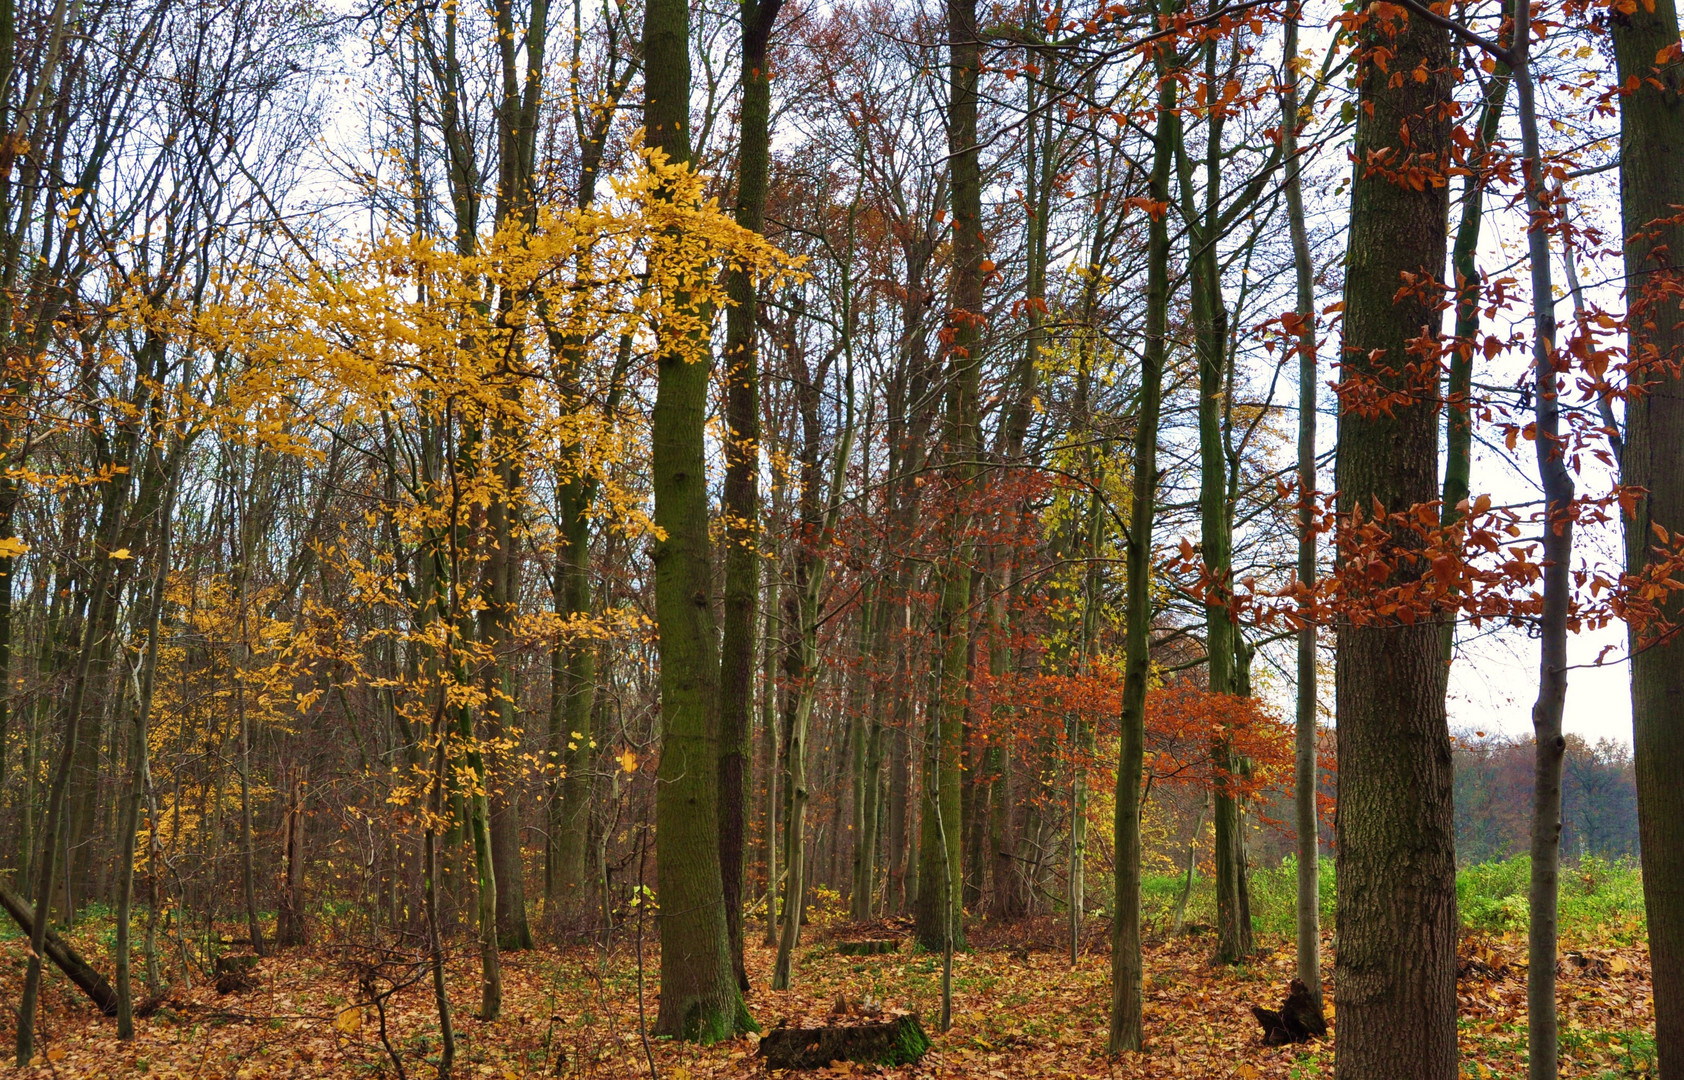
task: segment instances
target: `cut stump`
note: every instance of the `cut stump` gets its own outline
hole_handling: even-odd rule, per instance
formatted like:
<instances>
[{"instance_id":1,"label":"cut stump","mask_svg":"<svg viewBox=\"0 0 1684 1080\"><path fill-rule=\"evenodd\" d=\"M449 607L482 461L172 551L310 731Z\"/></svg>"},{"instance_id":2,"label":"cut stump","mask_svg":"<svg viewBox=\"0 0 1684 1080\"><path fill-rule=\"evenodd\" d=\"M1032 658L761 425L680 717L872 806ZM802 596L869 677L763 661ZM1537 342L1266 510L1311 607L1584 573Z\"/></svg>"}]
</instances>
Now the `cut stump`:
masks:
<instances>
[{"instance_id":1,"label":"cut stump","mask_svg":"<svg viewBox=\"0 0 1684 1080\"><path fill-rule=\"evenodd\" d=\"M215 959L214 969L217 976L215 985L219 994L239 993L253 988L256 984L255 971L259 958L253 954L226 954Z\"/></svg>"},{"instance_id":2,"label":"cut stump","mask_svg":"<svg viewBox=\"0 0 1684 1080\"><path fill-rule=\"evenodd\" d=\"M898 939L867 939L865 940L843 941L837 944L837 954L845 956L870 956L897 953L900 943Z\"/></svg>"},{"instance_id":3,"label":"cut stump","mask_svg":"<svg viewBox=\"0 0 1684 1080\"><path fill-rule=\"evenodd\" d=\"M771 1030L760 1042L759 1053L771 1069L814 1069L827 1067L837 1060L892 1066L917 1063L931 1045L916 1014L902 1014L878 1019L860 1019L819 1027L781 1027Z\"/></svg>"}]
</instances>

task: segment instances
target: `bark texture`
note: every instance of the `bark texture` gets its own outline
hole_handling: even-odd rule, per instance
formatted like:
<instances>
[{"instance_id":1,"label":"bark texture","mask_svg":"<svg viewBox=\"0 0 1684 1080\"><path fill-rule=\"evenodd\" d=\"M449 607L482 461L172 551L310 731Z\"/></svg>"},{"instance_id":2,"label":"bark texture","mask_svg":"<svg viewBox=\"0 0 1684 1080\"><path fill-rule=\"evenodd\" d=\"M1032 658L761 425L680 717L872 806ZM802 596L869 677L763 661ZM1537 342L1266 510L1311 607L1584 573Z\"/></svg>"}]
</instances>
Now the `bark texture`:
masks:
<instances>
[{"instance_id":1,"label":"bark texture","mask_svg":"<svg viewBox=\"0 0 1684 1080\"><path fill-rule=\"evenodd\" d=\"M711 551L704 429L708 409L709 364L691 357L693 343L674 340L672 330L663 326L657 348L657 391L652 417L652 479L655 523L666 535L654 548L662 737L655 812L659 850L657 881L660 901L660 1005L655 1030L660 1034L711 1043L753 1028L731 963L719 854L718 642L711 600ZM646 141L674 163L689 165L689 9L685 0L655 0L647 5L644 40ZM667 304L684 305L687 297L670 296Z\"/></svg>"},{"instance_id":2,"label":"bark texture","mask_svg":"<svg viewBox=\"0 0 1684 1080\"><path fill-rule=\"evenodd\" d=\"M1626 527L1627 570L1639 572L1654 558L1655 525L1674 533L1684 528L1684 385L1675 368L1684 354L1684 318L1679 309L1678 290L1684 283L1684 225L1678 216L1684 197L1684 65L1675 59L1657 68L1657 55L1681 41L1674 0L1658 0L1610 18L1619 81L1635 88L1621 95L1621 200L1627 294L1631 313L1628 352L1637 365L1633 380L1645 383L1644 391L1627 403L1622 483L1648 490ZM1649 930L1658 1063L1660 1080L1684 1079L1684 786L1677 781L1684 773L1684 641L1675 635L1656 644L1649 629L1633 628L1632 699L1642 870ZM1680 620L1676 599L1667 613L1671 622Z\"/></svg>"},{"instance_id":3,"label":"bark texture","mask_svg":"<svg viewBox=\"0 0 1684 1080\"><path fill-rule=\"evenodd\" d=\"M1453 1080L1457 1074L1455 956L1457 932L1451 751L1445 711L1446 676L1439 619L1361 625L1348 615L1340 618L1336 638L1339 800L1336 995L1338 1030L1335 1073L1340 1080L1409 1077L1419 1080ZM1350 529L1353 516L1406 511L1438 497L1437 288L1447 256L1447 188L1411 178L1440 176L1449 165L1452 55L1448 32L1384 4L1367 9L1362 45L1392 50L1389 69L1409 72L1424 64L1426 80L1394 79L1369 54L1360 75L1341 367L1341 406L1336 473L1341 531ZM1408 536L1395 534L1389 585L1420 572L1407 555ZM1389 395L1389 409L1374 407L1372 394Z\"/></svg>"}]
</instances>

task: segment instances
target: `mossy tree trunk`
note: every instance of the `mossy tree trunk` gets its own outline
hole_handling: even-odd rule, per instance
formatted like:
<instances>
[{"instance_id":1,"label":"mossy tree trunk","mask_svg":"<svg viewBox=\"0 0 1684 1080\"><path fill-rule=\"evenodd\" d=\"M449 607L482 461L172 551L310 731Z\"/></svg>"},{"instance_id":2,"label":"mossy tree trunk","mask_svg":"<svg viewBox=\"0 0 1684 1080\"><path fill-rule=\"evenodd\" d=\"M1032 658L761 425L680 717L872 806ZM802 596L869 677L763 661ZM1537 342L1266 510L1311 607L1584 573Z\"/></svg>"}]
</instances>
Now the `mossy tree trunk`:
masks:
<instances>
[{"instance_id":1,"label":"mossy tree trunk","mask_svg":"<svg viewBox=\"0 0 1684 1080\"><path fill-rule=\"evenodd\" d=\"M1176 114L1176 82L1160 79L1150 197L1164 208L1149 223L1145 326L1139 416L1135 433L1129 530L1126 536L1125 663L1114 815L1114 906L1112 922L1112 996L1107 1050L1112 1055L1143 1048L1143 969L1140 904L1142 842L1140 804L1145 748L1145 698L1150 675L1150 561L1157 486L1157 444L1168 320L1169 292L1169 238L1167 214L1172 153L1180 134Z\"/></svg>"},{"instance_id":2,"label":"mossy tree trunk","mask_svg":"<svg viewBox=\"0 0 1684 1080\"><path fill-rule=\"evenodd\" d=\"M660 908L660 1006L654 1030L660 1034L711 1043L753 1028L732 966L719 855L719 652L713 608L708 482L703 430L709 410L710 365L706 343L680 338L669 325L658 327L656 396L651 419L654 520L664 537L653 546L662 738L655 813L659 852L657 879ZM652 0L646 8L643 44L646 142L676 165L690 165L689 118L689 8L685 0ZM692 302L685 295L666 295L662 305L681 309Z\"/></svg>"}]
</instances>

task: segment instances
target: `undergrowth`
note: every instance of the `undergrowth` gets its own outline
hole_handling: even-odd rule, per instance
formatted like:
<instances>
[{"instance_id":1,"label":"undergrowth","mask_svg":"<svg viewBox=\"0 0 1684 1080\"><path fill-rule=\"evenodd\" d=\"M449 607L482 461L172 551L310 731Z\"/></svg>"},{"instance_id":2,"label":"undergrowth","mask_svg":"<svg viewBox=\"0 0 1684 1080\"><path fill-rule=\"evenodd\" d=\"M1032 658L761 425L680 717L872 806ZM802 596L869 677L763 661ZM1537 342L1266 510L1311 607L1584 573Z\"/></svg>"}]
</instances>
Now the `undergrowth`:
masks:
<instances>
[{"instance_id":1,"label":"undergrowth","mask_svg":"<svg viewBox=\"0 0 1684 1080\"><path fill-rule=\"evenodd\" d=\"M1629 944L1644 937L1645 928L1641 874L1634 859L1611 860L1588 856L1562 866L1560 885L1560 924L1563 937L1569 940L1613 940ZM1529 856L1463 867L1457 874L1458 907L1465 930L1487 933L1524 932L1528 927L1527 898L1530 870ZM1255 931L1264 935L1291 937L1294 933L1297 880L1296 860L1290 856L1275 868L1253 869L1250 879L1250 903ZM1167 927L1172 921L1184 884L1183 876L1148 876L1142 883L1142 912L1151 925ZM1184 916L1188 923L1215 923L1214 881L1203 875L1196 879ZM1333 858L1321 859L1320 903L1323 926L1332 927L1335 914L1335 871Z\"/></svg>"}]
</instances>

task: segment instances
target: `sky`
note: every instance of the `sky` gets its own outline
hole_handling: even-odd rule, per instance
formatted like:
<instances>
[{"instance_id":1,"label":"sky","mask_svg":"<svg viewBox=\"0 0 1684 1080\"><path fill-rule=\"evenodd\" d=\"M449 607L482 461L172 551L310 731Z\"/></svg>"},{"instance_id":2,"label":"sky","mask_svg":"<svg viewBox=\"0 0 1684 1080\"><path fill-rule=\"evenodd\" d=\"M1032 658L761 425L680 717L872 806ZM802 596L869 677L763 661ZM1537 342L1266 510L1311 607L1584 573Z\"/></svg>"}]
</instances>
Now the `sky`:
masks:
<instances>
[{"instance_id":1,"label":"sky","mask_svg":"<svg viewBox=\"0 0 1684 1080\"><path fill-rule=\"evenodd\" d=\"M1453 732L1483 731L1489 734L1523 735L1531 731L1530 711L1536 695L1538 676L1538 643L1522 633L1508 631L1468 640L1464 629L1463 647L1451 668L1447 706ZM1568 692L1563 721L1565 731L1593 742L1608 737L1630 745L1632 737L1628 664L1623 660L1625 641L1624 625L1617 624L1600 631L1589 631L1569 638L1569 658L1575 666L1569 673ZM1603 646L1613 646L1606 666L1592 666Z\"/></svg>"}]
</instances>

